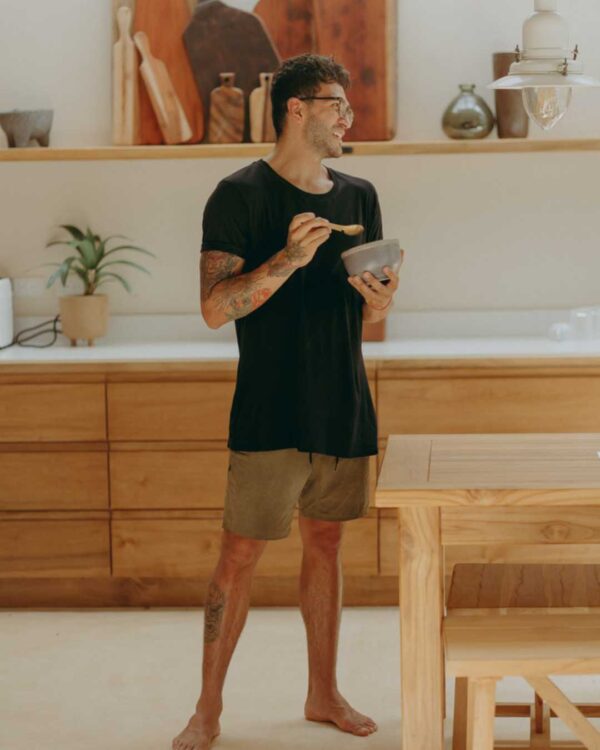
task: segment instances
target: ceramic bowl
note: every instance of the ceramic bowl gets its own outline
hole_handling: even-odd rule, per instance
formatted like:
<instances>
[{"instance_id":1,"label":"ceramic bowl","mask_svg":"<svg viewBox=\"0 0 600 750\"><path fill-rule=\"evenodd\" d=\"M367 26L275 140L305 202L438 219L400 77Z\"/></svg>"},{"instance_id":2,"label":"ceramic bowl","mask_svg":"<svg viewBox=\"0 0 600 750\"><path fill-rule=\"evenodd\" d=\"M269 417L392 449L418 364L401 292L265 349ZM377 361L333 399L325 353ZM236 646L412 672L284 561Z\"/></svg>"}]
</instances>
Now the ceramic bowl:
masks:
<instances>
[{"instance_id":1,"label":"ceramic bowl","mask_svg":"<svg viewBox=\"0 0 600 750\"><path fill-rule=\"evenodd\" d=\"M404 251L400 249L399 241L395 239L388 239L362 244L342 252L341 256L349 276L360 275L366 271L370 272L380 281L389 280L382 268L388 266L397 274L401 265Z\"/></svg>"}]
</instances>

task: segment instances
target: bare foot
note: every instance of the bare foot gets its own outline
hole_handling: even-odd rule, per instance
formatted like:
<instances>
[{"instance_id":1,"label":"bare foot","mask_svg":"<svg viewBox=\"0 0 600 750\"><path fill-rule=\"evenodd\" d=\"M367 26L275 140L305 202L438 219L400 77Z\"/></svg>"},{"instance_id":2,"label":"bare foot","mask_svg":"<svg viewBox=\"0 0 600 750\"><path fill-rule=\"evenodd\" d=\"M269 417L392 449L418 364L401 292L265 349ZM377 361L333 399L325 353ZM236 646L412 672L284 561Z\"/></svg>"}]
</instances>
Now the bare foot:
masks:
<instances>
[{"instance_id":1,"label":"bare foot","mask_svg":"<svg viewBox=\"0 0 600 750\"><path fill-rule=\"evenodd\" d=\"M208 750L211 746L213 742L220 734L220 726L218 720L208 720L202 713L195 713L190 719L186 728L172 741L172 750Z\"/></svg>"},{"instance_id":2,"label":"bare foot","mask_svg":"<svg viewBox=\"0 0 600 750\"><path fill-rule=\"evenodd\" d=\"M368 736L377 730L377 725L372 719L356 711L338 692L327 698L308 698L305 705L305 718L310 721L334 723L340 730L359 736Z\"/></svg>"}]
</instances>

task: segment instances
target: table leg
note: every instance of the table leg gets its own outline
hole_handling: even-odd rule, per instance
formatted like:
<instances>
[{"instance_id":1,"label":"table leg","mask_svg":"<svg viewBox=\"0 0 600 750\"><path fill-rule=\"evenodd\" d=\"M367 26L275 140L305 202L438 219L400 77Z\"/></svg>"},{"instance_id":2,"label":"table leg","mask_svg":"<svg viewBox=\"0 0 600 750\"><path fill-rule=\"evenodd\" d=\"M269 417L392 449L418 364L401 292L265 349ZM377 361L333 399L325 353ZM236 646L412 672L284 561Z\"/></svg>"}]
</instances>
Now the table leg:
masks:
<instances>
[{"instance_id":1,"label":"table leg","mask_svg":"<svg viewBox=\"0 0 600 750\"><path fill-rule=\"evenodd\" d=\"M444 677L442 630L443 606L443 564L440 529L440 513L438 508L399 508L400 606L401 640L402 732L402 750L443 750Z\"/></svg>"}]
</instances>

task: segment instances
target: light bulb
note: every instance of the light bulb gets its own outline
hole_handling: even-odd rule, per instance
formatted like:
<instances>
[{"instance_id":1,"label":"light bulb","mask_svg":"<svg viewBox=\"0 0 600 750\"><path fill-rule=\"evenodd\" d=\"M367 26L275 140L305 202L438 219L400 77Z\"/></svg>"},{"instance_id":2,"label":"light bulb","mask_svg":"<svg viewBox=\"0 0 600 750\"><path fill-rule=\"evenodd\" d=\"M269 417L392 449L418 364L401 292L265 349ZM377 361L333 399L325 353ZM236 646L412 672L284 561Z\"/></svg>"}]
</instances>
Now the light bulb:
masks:
<instances>
[{"instance_id":1,"label":"light bulb","mask_svg":"<svg viewBox=\"0 0 600 750\"><path fill-rule=\"evenodd\" d=\"M571 87L558 87L542 86L540 87L527 87L522 89L522 98L526 112L533 121L544 130L549 130L564 116L570 103L572 91Z\"/></svg>"}]
</instances>

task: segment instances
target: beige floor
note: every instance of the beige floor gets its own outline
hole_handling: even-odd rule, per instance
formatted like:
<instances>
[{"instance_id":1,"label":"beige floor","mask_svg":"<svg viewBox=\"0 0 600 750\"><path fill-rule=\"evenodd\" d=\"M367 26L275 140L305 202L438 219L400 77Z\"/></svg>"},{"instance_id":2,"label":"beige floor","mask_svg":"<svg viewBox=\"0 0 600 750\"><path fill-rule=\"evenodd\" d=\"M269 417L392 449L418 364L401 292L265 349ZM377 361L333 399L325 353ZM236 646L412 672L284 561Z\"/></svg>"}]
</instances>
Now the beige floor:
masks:
<instances>
[{"instance_id":1,"label":"beige floor","mask_svg":"<svg viewBox=\"0 0 600 750\"><path fill-rule=\"evenodd\" d=\"M183 727L197 698L201 660L202 610L158 609L142 610L0 611L0 750L169 750L171 737ZM380 731L368 739L349 737L330 727L308 723L301 719L306 676L304 630L298 611L291 609L253 609L233 661L226 686L222 736L214 746L220 750L303 750L309 748L332 750L367 747L371 750L389 750L400 746L398 616L392 608L345 609L340 640L339 682L344 693L359 709L372 715L379 723ZM571 678L561 683L571 695L585 701L600 700L600 680L593 678ZM527 723L520 720L497 721L498 737L526 737ZM530 698L527 688L519 681L504 681L499 690L499 700Z\"/></svg>"}]
</instances>

